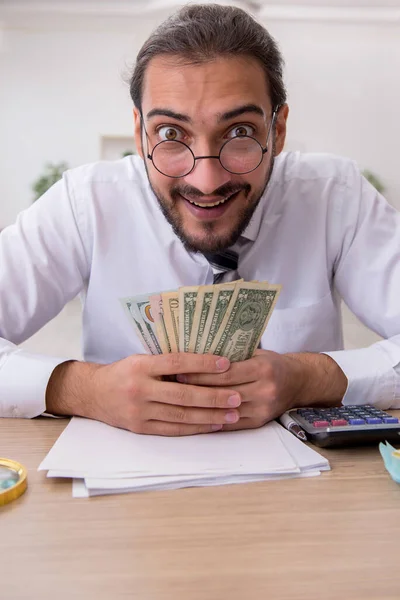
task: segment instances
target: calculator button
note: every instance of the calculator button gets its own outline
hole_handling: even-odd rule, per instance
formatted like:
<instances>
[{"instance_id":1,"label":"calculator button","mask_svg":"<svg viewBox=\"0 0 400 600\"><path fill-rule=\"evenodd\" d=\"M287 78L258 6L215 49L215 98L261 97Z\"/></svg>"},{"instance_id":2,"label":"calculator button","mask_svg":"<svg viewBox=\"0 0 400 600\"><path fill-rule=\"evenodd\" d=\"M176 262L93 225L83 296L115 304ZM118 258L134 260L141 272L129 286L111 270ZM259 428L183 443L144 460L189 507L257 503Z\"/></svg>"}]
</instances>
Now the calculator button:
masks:
<instances>
[{"instance_id":1,"label":"calculator button","mask_svg":"<svg viewBox=\"0 0 400 600\"><path fill-rule=\"evenodd\" d=\"M352 418L349 420L349 424L352 425L363 425L365 424L365 420L361 418Z\"/></svg>"},{"instance_id":2,"label":"calculator button","mask_svg":"<svg viewBox=\"0 0 400 600\"><path fill-rule=\"evenodd\" d=\"M325 420L321 420L319 421L313 421L313 426L318 428L321 427L327 427L329 426L329 422Z\"/></svg>"},{"instance_id":3,"label":"calculator button","mask_svg":"<svg viewBox=\"0 0 400 600\"><path fill-rule=\"evenodd\" d=\"M368 424L381 424L383 420L377 417L369 417L365 419Z\"/></svg>"},{"instance_id":4,"label":"calculator button","mask_svg":"<svg viewBox=\"0 0 400 600\"><path fill-rule=\"evenodd\" d=\"M335 419L331 421L331 425L334 426L344 426L348 425L348 424L347 420L343 419Z\"/></svg>"},{"instance_id":5,"label":"calculator button","mask_svg":"<svg viewBox=\"0 0 400 600\"><path fill-rule=\"evenodd\" d=\"M384 423L390 424L399 423L399 419L397 418L388 416L383 418Z\"/></svg>"}]
</instances>

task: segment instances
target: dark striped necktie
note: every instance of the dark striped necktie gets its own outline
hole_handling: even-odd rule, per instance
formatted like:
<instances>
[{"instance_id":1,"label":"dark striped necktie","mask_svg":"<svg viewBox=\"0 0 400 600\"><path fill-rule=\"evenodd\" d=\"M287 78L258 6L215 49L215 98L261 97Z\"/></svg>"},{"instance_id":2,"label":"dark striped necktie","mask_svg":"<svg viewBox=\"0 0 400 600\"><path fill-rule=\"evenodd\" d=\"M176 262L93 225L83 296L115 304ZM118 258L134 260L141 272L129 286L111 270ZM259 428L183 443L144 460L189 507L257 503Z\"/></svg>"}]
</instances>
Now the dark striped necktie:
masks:
<instances>
[{"instance_id":1,"label":"dark striped necktie","mask_svg":"<svg viewBox=\"0 0 400 600\"><path fill-rule=\"evenodd\" d=\"M237 252L227 249L218 253L204 253L204 255L212 267L217 271L214 275L213 283L220 283L223 281L231 281L237 278L238 256Z\"/></svg>"}]
</instances>

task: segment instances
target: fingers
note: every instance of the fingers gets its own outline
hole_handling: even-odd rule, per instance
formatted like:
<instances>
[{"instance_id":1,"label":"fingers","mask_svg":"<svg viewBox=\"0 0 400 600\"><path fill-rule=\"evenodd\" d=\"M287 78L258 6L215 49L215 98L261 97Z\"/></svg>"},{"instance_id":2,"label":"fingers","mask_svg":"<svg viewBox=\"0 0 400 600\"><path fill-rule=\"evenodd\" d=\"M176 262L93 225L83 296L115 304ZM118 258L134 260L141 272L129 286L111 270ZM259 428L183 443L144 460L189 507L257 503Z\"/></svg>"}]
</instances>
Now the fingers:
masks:
<instances>
[{"instance_id":1,"label":"fingers","mask_svg":"<svg viewBox=\"0 0 400 600\"><path fill-rule=\"evenodd\" d=\"M239 430L259 428L265 425L266 421L264 422L254 418L243 417L239 419L240 420L233 424L228 424L223 426L222 431L234 431Z\"/></svg>"},{"instance_id":2,"label":"fingers","mask_svg":"<svg viewBox=\"0 0 400 600\"><path fill-rule=\"evenodd\" d=\"M199 425L165 422L155 420L153 421L147 421L143 427L141 433L150 435L173 436L185 436L201 434L212 433L222 429L222 425Z\"/></svg>"},{"instance_id":3,"label":"fingers","mask_svg":"<svg viewBox=\"0 0 400 600\"><path fill-rule=\"evenodd\" d=\"M220 425L236 423L239 419L239 414L237 410L208 409L187 407L176 405L169 405L161 403L153 402L148 405L146 413L146 420L151 421L156 420L162 422L178 423L196 425Z\"/></svg>"},{"instance_id":4,"label":"fingers","mask_svg":"<svg viewBox=\"0 0 400 600\"><path fill-rule=\"evenodd\" d=\"M182 406L219 409L228 408L237 408L241 402L240 394L233 390L226 389L210 388L199 386L185 385L178 383L154 381L150 389L149 400L173 405Z\"/></svg>"},{"instance_id":5,"label":"fingers","mask_svg":"<svg viewBox=\"0 0 400 600\"><path fill-rule=\"evenodd\" d=\"M227 358L206 354L182 353L172 353L168 354L154 356L138 355L131 357L135 365L147 372L150 377L159 377L165 375L175 375L185 373L219 373L223 372L229 368L230 362Z\"/></svg>"},{"instance_id":6,"label":"fingers","mask_svg":"<svg viewBox=\"0 0 400 600\"><path fill-rule=\"evenodd\" d=\"M260 358L254 357L248 360L230 364L229 370L225 370L222 372L196 372L191 374L187 373L178 375L177 380L182 383L203 386L219 386L228 387L257 381L260 377Z\"/></svg>"},{"instance_id":7,"label":"fingers","mask_svg":"<svg viewBox=\"0 0 400 600\"><path fill-rule=\"evenodd\" d=\"M241 396L241 404L238 410L241 418L251 418L264 423L274 418L280 412L275 412L277 408L278 397L275 384L270 384L259 386L257 382L235 387L236 391Z\"/></svg>"}]
</instances>

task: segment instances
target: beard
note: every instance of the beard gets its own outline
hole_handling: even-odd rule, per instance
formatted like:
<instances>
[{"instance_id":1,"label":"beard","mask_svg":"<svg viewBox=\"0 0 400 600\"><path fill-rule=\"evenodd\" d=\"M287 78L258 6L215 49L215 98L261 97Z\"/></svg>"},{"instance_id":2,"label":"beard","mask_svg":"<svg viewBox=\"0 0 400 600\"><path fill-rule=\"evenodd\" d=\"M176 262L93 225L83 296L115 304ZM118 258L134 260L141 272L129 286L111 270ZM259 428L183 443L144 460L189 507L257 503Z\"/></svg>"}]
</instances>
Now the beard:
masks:
<instances>
[{"instance_id":1,"label":"beard","mask_svg":"<svg viewBox=\"0 0 400 600\"><path fill-rule=\"evenodd\" d=\"M272 153L270 165L264 183L255 191L249 183L236 184L230 182L221 186L213 192L212 196L226 198L237 192L243 193L248 202L239 211L231 230L223 236L215 232L216 224L212 221L202 223L203 237L199 239L185 231L182 216L175 206L181 196L201 199L204 194L199 190L191 186L183 184L174 185L170 190L170 201L153 185L145 162L145 167L150 186L158 201L161 211L177 236L188 251L196 253L217 253L235 244L248 225L267 187L272 175L275 158L275 138L272 145Z\"/></svg>"}]
</instances>

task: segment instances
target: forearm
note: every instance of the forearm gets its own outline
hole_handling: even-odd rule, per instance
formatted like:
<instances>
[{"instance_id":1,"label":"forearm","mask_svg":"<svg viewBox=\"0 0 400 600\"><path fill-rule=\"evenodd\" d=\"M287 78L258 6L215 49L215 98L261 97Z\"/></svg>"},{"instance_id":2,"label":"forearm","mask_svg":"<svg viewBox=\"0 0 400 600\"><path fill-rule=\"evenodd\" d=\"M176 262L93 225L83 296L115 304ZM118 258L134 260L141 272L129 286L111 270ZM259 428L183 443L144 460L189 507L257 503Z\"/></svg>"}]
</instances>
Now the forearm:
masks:
<instances>
[{"instance_id":1,"label":"forearm","mask_svg":"<svg viewBox=\"0 0 400 600\"><path fill-rule=\"evenodd\" d=\"M101 365L93 363L74 361L67 361L57 366L52 373L49 380L46 391L46 412L56 415L77 416L92 417L95 396L95 380L94 376Z\"/></svg>"},{"instance_id":2,"label":"forearm","mask_svg":"<svg viewBox=\"0 0 400 600\"><path fill-rule=\"evenodd\" d=\"M297 375L293 383L295 387L293 393L294 406L298 407L305 406L319 406L323 407L340 405L343 398L346 392L348 381L346 376L342 370L332 358L324 354L310 353L294 353L284 355L292 362L293 370Z\"/></svg>"}]
</instances>

